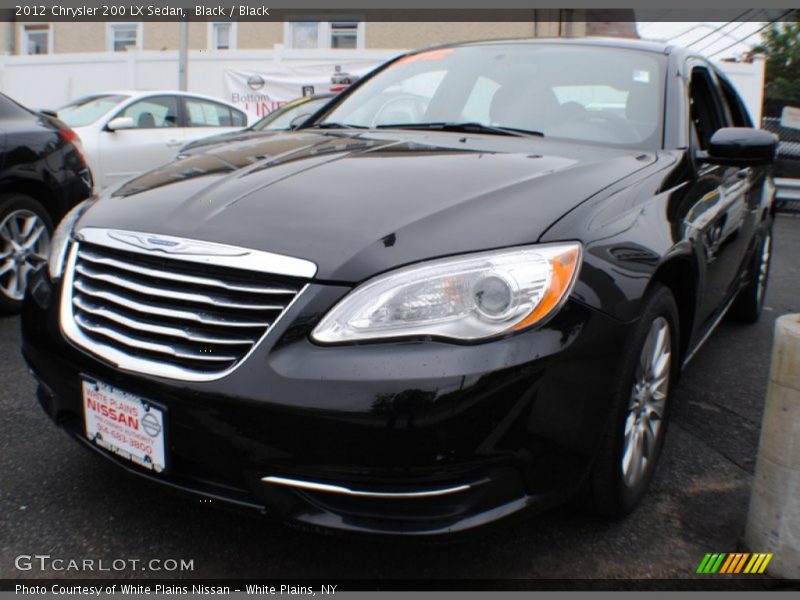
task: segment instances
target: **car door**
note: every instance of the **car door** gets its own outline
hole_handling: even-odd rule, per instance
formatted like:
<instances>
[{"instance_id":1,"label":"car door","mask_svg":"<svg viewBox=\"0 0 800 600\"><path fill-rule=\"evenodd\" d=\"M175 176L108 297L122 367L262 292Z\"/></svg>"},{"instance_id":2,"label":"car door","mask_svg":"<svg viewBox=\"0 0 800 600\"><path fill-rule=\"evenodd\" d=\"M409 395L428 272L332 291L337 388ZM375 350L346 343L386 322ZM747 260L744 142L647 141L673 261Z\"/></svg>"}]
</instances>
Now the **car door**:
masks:
<instances>
[{"instance_id":1,"label":"car door","mask_svg":"<svg viewBox=\"0 0 800 600\"><path fill-rule=\"evenodd\" d=\"M698 306L701 328L709 328L721 313L735 292L747 246L749 170L705 163L700 159L707 150L712 135L720 128L730 126L729 117L718 84L711 67L704 62L696 61L689 64L690 79L688 88L690 113L691 154L694 158L695 173L691 195L698 198L686 221L694 229L701 261L702 294Z\"/></svg>"},{"instance_id":2,"label":"car door","mask_svg":"<svg viewBox=\"0 0 800 600\"><path fill-rule=\"evenodd\" d=\"M185 140L184 129L180 126L180 108L178 96L173 95L158 95L137 99L112 116L109 121L119 117L130 117L133 121L133 128L111 131L105 128L100 132L98 161L102 175L99 185L104 187L132 177L170 161Z\"/></svg>"},{"instance_id":3,"label":"car door","mask_svg":"<svg viewBox=\"0 0 800 600\"><path fill-rule=\"evenodd\" d=\"M185 139L189 141L214 135L241 130L246 126L247 121L244 113L227 105L203 98L187 96L181 97L186 122Z\"/></svg>"},{"instance_id":4,"label":"car door","mask_svg":"<svg viewBox=\"0 0 800 600\"><path fill-rule=\"evenodd\" d=\"M755 247L758 230L762 217L761 213L763 200L762 195L765 183L771 168L767 165L759 165L740 170L739 176L747 179L746 208L746 215L742 230L743 236L747 244L747 249L743 258L746 262L750 258ZM732 127L753 127L753 124L743 101L731 83L721 74L717 72L717 78ZM738 270L738 275L744 275L749 265L743 262ZM732 283L735 285L739 283L738 279Z\"/></svg>"}]
</instances>

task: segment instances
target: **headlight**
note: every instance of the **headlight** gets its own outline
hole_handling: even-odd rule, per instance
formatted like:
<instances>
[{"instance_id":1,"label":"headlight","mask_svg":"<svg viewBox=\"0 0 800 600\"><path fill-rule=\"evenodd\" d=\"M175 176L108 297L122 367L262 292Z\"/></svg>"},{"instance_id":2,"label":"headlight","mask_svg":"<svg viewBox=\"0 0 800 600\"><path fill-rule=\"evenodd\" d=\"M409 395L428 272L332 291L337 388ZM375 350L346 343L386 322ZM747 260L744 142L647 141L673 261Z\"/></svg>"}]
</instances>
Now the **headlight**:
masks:
<instances>
[{"instance_id":1,"label":"headlight","mask_svg":"<svg viewBox=\"0 0 800 600\"><path fill-rule=\"evenodd\" d=\"M73 229L77 221L89 206L94 203L95 199L90 198L73 207L63 218L57 227L51 239L50 255L48 262L48 269L50 278L54 280L59 278L63 271L63 267L66 254Z\"/></svg>"},{"instance_id":2,"label":"headlight","mask_svg":"<svg viewBox=\"0 0 800 600\"><path fill-rule=\"evenodd\" d=\"M429 336L468 341L480 340L539 324L554 313L566 299L575 281L581 261L581 245L577 243L562 243L550 245L539 245L479 253L430 261L399 269L373 278L350 293L327 314L311 334L317 342L330 343L415 336Z\"/></svg>"}]
</instances>

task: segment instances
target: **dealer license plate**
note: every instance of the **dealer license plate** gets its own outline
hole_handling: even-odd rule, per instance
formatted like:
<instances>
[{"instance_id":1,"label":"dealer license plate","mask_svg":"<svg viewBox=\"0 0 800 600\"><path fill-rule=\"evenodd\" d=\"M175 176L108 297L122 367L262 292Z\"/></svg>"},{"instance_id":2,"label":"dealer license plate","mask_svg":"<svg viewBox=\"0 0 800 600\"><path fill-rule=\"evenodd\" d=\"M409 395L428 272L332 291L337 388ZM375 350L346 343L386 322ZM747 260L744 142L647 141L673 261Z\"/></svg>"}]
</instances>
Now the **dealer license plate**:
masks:
<instances>
[{"instance_id":1,"label":"dealer license plate","mask_svg":"<svg viewBox=\"0 0 800 600\"><path fill-rule=\"evenodd\" d=\"M85 431L86 437L99 446L115 454L152 471L161 472L166 468L165 445L165 411L142 398L98 381L83 379L82 384Z\"/></svg>"}]
</instances>

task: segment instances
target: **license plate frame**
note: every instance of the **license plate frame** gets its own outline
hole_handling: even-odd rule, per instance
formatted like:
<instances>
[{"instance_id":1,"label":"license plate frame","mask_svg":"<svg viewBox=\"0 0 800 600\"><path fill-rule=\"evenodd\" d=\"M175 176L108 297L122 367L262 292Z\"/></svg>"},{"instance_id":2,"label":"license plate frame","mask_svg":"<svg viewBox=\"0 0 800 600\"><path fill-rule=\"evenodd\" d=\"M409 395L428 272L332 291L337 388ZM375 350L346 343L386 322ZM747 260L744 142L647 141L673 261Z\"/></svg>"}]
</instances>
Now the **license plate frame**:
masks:
<instances>
[{"instance_id":1,"label":"license plate frame","mask_svg":"<svg viewBox=\"0 0 800 600\"><path fill-rule=\"evenodd\" d=\"M93 444L129 462L154 473L162 474L168 471L168 453L167 410L165 406L92 377L81 376L81 392L83 411L84 436Z\"/></svg>"}]
</instances>

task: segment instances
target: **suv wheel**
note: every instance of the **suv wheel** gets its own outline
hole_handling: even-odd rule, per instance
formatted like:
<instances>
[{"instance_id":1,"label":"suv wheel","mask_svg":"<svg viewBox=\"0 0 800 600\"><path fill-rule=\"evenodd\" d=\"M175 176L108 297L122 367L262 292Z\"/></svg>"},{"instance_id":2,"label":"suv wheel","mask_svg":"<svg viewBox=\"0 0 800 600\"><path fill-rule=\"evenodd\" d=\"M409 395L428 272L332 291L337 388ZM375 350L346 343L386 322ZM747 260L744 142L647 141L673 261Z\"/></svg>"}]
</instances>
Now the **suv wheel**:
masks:
<instances>
[{"instance_id":1,"label":"suv wheel","mask_svg":"<svg viewBox=\"0 0 800 600\"><path fill-rule=\"evenodd\" d=\"M25 293L30 273L48 261L51 234L53 230L52 221L42 205L31 197L20 194L9 194L0 196L0 313L18 312Z\"/></svg>"}]
</instances>

